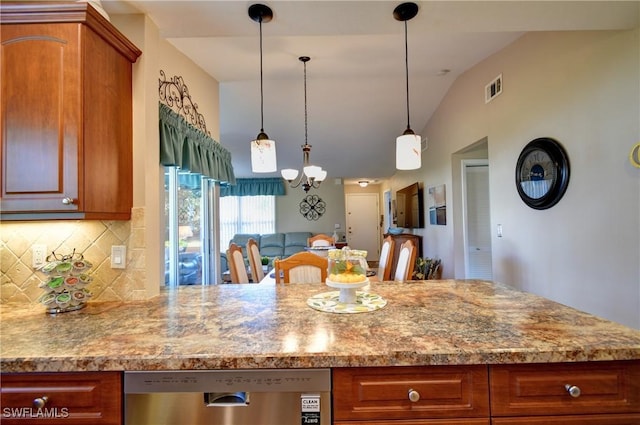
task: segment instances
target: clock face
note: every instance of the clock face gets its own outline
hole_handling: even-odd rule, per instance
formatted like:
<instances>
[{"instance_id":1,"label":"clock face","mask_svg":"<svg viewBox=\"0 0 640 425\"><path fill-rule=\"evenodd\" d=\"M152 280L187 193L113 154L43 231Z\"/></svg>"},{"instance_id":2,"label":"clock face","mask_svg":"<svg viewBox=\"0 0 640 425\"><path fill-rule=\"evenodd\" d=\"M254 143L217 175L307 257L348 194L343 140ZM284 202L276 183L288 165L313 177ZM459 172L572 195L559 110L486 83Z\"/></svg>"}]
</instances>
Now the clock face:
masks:
<instances>
[{"instance_id":1,"label":"clock face","mask_svg":"<svg viewBox=\"0 0 640 425\"><path fill-rule=\"evenodd\" d=\"M520 185L527 196L533 199L537 199L543 197L549 190L553 182L557 177L556 167L552 159L545 150L535 149L526 155L520 170Z\"/></svg>"},{"instance_id":2,"label":"clock face","mask_svg":"<svg viewBox=\"0 0 640 425\"><path fill-rule=\"evenodd\" d=\"M569 175L569 165L567 156L561 145L555 140L548 138L538 138L527 144L519 156L516 168L516 184L519 195L527 205L535 209L546 209L556 204L564 194L568 185Z\"/></svg>"}]
</instances>

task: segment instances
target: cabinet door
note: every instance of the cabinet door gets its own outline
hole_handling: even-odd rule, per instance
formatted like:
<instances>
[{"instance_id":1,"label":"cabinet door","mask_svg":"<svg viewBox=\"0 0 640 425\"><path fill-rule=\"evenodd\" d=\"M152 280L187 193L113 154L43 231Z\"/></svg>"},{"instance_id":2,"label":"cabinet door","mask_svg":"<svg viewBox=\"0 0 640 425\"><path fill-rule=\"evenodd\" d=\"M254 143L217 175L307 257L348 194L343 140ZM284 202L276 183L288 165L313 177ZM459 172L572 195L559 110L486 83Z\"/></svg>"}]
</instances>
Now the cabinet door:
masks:
<instances>
[{"instance_id":1,"label":"cabinet door","mask_svg":"<svg viewBox=\"0 0 640 425\"><path fill-rule=\"evenodd\" d=\"M0 208L4 213L16 211L56 211L73 212L78 210L79 148L82 136L81 123L81 112L79 29L77 24L32 24L28 25L2 25L1 37L2 41L1 65L2 87L1 91L2 111L0 134L2 138L1 161L1 189Z\"/></svg>"},{"instance_id":2,"label":"cabinet door","mask_svg":"<svg viewBox=\"0 0 640 425\"><path fill-rule=\"evenodd\" d=\"M46 424L77 425L120 425L122 421L122 372L82 372L80 373L30 373L2 374L0 389L0 404L2 408L1 416L3 425L42 423Z\"/></svg>"},{"instance_id":3,"label":"cabinet door","mask_svg":"<svg viewBox=\"0 0 640 425\"><path fill-rule=\"evenodd\" d=\"M488 371L486 366L430 366L424 367L337 368L333 370L333 395L334 417L335 421L364 420L376 420L460 418L489 419Z\"/></svg>"}]
</instances>

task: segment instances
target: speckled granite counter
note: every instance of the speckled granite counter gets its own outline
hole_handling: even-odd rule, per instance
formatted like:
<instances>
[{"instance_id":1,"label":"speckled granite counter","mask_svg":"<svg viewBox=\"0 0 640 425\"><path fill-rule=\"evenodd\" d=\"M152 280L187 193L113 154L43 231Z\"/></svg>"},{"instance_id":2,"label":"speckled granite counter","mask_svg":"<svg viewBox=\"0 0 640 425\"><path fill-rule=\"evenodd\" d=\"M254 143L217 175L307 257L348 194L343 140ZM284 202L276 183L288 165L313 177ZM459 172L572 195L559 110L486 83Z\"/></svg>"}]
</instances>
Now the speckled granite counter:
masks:
<instances>
[{"instance_id":1,"label":"speckled granite counter","mask_svg":"<svg viewBox=\"0 0 640 425\"><path fill-rule=\"evenodd\" d=\"M322 284L280 286L248 285L227 285L208 287L183 287L176 291L167 291L152 300L128 303L91 303L84 310L53 316L45 315L42 305L0 305L0 368L5 372L98 370L145 370L243 368L291 368L361 366L521 363L640 359L640 332L508 287L479 281L430 281L425 283L373 283L368 291L381 295L389 302L385 307L373 312L350 314L323 313L307 307L306 301L310 296L331 290Z\"/></svg>"}]
</instances>

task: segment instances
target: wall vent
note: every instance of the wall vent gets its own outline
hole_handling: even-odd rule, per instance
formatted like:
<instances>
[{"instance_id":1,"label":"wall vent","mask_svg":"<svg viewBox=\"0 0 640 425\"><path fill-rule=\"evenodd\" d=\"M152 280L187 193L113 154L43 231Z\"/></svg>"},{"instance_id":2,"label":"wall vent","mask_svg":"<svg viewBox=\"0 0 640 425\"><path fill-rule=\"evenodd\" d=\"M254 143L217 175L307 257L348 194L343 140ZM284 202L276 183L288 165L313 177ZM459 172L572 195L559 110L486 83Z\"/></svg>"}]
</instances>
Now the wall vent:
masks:
<instances>
[{"instance_id":1,"label":"wall vent","mask_svg":"<svg viewBox=\"0 0 640 425\"><path fill-rule=\"evenodd\" d=\"M503 84L502 83L502 73L493 80L485 86L485 103L489 102L502 93Z\"/></svg>"}]
</instances>

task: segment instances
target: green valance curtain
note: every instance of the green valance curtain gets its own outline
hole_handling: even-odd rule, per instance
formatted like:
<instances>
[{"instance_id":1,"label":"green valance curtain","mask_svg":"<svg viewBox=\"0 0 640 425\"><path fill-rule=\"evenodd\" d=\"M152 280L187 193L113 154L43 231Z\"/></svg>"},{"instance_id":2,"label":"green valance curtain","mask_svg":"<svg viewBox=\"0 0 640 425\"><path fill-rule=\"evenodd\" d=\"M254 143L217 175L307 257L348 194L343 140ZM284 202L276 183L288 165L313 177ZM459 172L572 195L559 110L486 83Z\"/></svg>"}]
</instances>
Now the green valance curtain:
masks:
<instances>
[{"instance_id":1,"label":"green valance curtain","mask_svg":"<svg viewBox=\"0 0 640 425\"><path fill-rule=\"evenodd\" d=\"M177 166L184 170L203 175L220 182L226 182L230 184L235 184L236 180L231 162L231 155L228 150L201 131L192 126L165 104L159 103L160 156L160 164L167 166Z\"/></svg>"},{"instance_id":2,"label":"green valance curtain","mask_svg":"<svg viewBox=\"0 0 640 425\"><path fill-rule=\"evenodd\" d=\"M280 196L285 195L285 189L283 181L280 177L275 178L237 178L234 186L228 185L222 185L220 191L220 196L248 196L269 195Z\"/></svg>"}]
</instances>

